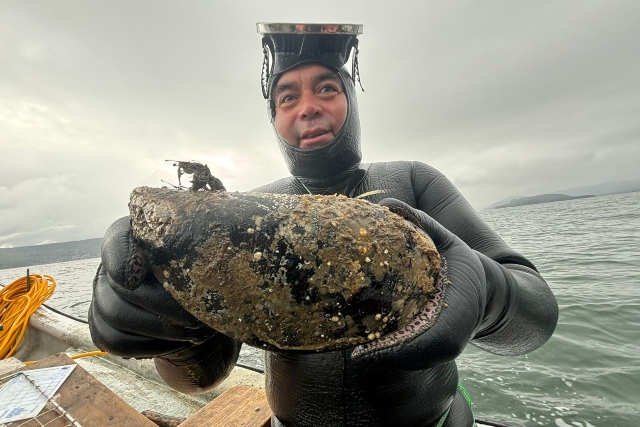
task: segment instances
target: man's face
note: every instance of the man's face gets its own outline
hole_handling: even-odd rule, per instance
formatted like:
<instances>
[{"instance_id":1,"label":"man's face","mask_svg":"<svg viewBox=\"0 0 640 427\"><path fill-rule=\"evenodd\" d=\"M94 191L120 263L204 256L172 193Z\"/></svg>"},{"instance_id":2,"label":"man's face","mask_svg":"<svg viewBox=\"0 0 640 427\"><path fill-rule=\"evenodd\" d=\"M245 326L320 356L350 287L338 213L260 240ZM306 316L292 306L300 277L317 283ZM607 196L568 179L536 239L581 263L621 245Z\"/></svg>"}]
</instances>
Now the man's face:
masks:
<instances>
[{"instance_id":1,"label":"man's face","mask_svg":"<svg viewBox=\"0 0 640 427\"><path fill-rule=\"evenodd\" d=\"M328 144L333 140L345 123L348 107L341 81L337 74L326 67L316 64L301 65L283 73L273 91L272 98L276 109L275 118L275 127L277 132L288 144L301 149L319 148Z\"/></svg>"}]
</instances>

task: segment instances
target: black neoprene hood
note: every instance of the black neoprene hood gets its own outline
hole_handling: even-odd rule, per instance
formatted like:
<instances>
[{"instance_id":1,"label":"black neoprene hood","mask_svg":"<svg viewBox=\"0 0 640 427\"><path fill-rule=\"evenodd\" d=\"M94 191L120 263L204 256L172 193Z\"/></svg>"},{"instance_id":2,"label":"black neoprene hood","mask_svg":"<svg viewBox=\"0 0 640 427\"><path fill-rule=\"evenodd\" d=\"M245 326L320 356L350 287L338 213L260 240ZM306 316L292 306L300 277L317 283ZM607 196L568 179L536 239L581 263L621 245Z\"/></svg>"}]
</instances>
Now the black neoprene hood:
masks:
<instances>
[{"instance_id":1,"label":"black neoprene hood","mask_svg":"<svg viewBox=\"0 0 640 427\"><path fill-rule=\"evenodd\" d=\"M357 35L362 33L362 26L351 24L297 24L257 23L257 29L263 36L262 42L265 57L262 73L262 86L263 96L267 99L270 118L273 124L275 112L272 96L273 89L283 73L299 65L307 63L318 63L336 72L342 81L348 105L347 117L343 126L332 142L325 146L312 149L300 149L289 144L276 132L280 149L290 172L294 176L310 178L327 178L355 167L361 162L360 137L360 127L354 81L350 74L344 67L349 58L351 51L355 49L357 55ZM353 63L357 73L357 60L354 54Z\"/></svg>"}]
</instances>

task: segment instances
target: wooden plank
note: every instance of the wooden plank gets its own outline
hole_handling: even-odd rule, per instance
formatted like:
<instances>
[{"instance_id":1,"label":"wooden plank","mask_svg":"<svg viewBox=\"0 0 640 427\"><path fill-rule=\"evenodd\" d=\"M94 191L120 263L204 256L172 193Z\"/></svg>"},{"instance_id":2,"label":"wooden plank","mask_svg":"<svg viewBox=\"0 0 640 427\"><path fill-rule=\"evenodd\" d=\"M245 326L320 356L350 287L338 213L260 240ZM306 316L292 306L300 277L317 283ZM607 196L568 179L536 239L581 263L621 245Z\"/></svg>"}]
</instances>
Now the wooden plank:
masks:
<instances>
[{"instance_id":1,"label":"wooden plank","mask_svg":"<svg viewBox=\"0 0 640 427\"><path fill-rule=\"evenodd\" d=\"M7 373L16 371L26 366L23 362L13 357L11 357L6 359L0 360L0 377L4 377Z\"/></svg>"},{"instance_id":2,"label":"wooden plank","mask_svg":"<svg viewBox=\"0 0 640 427\"><path fill-rule=\"evenodd\" d=\"M231 388L201 409L184 422L179 425L179 427L269 427L272 413L267 402L264 390L242 385L238 385Z\"/></svg>"},{"instance_id":3,"label":"wooden plank","mask_svg":"<svg viewBox=\"0 0 640 427\"><path fill-rule=\"evenodd\" d=\"M73 371L57 392L60 396L57 402L62 407L83 427L102 427L106 426L113 427L157 427L154 423L147 419L87 372L81 366L77 365ZM43 359L20 370L27 370L74 364L76 363L63 352ZM70 425L67 419L61 418L47 425L47 427L61 427ZM27 424L17 421L8 425L19 425L27 427L42 425L34 421ZM56 414L52 413L38 419L44 423L51 419L55 418Z\"/></svg>"}]
</instances>

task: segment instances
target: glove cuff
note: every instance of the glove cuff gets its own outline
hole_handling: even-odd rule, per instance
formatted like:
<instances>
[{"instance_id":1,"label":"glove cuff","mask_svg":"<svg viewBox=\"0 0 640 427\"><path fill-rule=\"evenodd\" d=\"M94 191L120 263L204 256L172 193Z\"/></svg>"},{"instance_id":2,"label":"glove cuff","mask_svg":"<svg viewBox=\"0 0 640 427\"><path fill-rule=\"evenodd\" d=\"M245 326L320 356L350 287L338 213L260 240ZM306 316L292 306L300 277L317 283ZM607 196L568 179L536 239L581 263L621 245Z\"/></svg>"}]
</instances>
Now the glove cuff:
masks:
<instances>
[{"instance_id":1,"label":"glove cuff","mask_svg":"<svg viewBox=\"0 0 640 427\"><path fill-rule=\"evenodd\" d=\"M206 392L216 387L230 374L237 360L240 351L241 343L217 332L201 344L186 347L173 353L154 358L154 362L158 372L167 385L185 394L198 394Z\"/></svg>"},{"instance_id":2,"label":"glove cuff","mask_svg":"<svg viewBox=\"0 0 640 427\"><path fill-rule=\"evenodd\" d=\"M101 256L103 264L108 275L119 285L131 290L135 289L147 275L147 264L143 256L136 248L132 238L132 232L129 215L115 221L107 230L104 237L101 249Z\"/></svg>"},{"instance_id":3,"label":"glove cuff","mask_svg":"<svg viewBox=\"0 0 640 427\"><path fill-rule=\"evenodd\" d=\"M480 252L476 252L484 270L486 287L485 295L486 295L484 315L474 338L481 338L492 334L499 330L507 324L517 310L518 298L518 288L514 278L507 269L495 261Z\"/></svg>"},{"instance_id":4,"label":"glove cuff","mask_svg":"<svg viewBox=\"0 0 640 427\"><path fill-rule=\"evenodd\" d=\"M472 343L483 349L496 354L513 356L527 353L536 349L546 342L552 335L558 320L558 306L551 291L544 281L536 271L524 266L515 264L501 265L487 258L481 261L487 272L487 303L484 320ZM520 300L527 303L520 304Z\"/></svg>"}]
</instances>

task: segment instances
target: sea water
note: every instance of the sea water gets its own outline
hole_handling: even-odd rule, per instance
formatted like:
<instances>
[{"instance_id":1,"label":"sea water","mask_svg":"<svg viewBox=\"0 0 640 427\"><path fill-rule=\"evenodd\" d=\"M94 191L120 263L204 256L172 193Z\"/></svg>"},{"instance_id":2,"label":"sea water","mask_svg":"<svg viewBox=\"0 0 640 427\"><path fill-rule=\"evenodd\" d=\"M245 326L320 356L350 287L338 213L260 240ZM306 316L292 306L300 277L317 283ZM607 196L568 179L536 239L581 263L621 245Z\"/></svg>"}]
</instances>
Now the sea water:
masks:
<instances>
[{"instance_id":1,"label":"sea water","mask_svg":"<svg viewBox=\"0 0 640 427\"><path fill-rule=\"evenodd\" d=\"M640 192L480 212L482 217L515 249L532 261L548 282L557 298L560 308L560 319L554 336L541 348L527 355L512 357L497 356L470 346L458 360L460 380L471 396L477 417L520 426L596 427L602 426L631 427L640 426ZM85 318L91 295L91 284L100 259L84 260L30 267L31 273L48 274L54 276L59 287L47 304L75 316ZM262 366L261 352L245 346L240 360L247 365ZM26 274L26 268L0 270L0 283L5 285Z\"/></svg>"}]
</instances>

